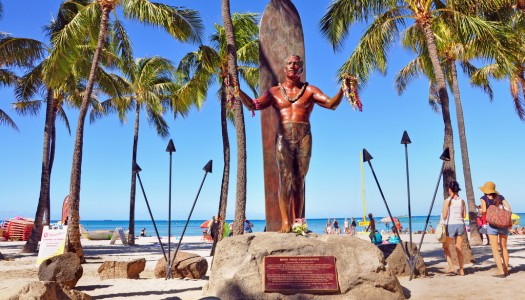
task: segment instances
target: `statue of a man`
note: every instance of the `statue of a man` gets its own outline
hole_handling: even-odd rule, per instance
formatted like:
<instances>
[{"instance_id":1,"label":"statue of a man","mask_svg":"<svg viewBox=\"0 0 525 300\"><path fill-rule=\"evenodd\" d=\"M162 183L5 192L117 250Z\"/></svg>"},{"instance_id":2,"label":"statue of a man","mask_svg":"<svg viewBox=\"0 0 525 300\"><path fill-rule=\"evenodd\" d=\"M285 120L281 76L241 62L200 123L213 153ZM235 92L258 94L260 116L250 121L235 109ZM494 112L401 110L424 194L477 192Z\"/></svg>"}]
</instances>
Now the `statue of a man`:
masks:
<instances>
[{"instance_id":1,"label":"statue of a man","mask_svg":"<svg viewBox=\"0 0 525 300\"><path fill-rule=\"evenodd\" d=\"M279 175L279 205L282 222L280 232L290 232L294 220L302 216L304 204L304 182L309 166L311 154L312 141L309 118L315 103L325 108L334 109L339 105L343 97L343 92L341 88L333 99L324 94L320 89L305 82L301 82L300 77L303 71L303 61L298 55L291 55L284 60L285 81L271 88L260 97L254 100L243 92L239 91L242 102L249 110L261 110L270 107L275 109L279 118L275 148Z\"/></svg>"}]
</instances>

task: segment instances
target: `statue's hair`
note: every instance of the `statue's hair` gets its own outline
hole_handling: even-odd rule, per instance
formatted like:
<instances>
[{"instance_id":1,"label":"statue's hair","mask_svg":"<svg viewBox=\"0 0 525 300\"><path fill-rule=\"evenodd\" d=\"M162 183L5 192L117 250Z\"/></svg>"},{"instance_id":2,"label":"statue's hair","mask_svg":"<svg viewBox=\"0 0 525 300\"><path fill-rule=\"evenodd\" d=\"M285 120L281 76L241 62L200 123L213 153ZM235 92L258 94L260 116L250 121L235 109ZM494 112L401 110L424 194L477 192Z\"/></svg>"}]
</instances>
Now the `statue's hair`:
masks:
<instances>
[{"instance_id":1,"label":"statue's hair","mask_svg":"<svg viewBox=\"0 0 525 300\"><path fill-rule=\"evenodd\" d=\"M285 66L288 62L288 58L293 57L299 58L299 60L302 68L304 66L304 62L302 58L298 55L294 54L292 54L288 56L284 59Z\"/></svg>"}]
</instances>

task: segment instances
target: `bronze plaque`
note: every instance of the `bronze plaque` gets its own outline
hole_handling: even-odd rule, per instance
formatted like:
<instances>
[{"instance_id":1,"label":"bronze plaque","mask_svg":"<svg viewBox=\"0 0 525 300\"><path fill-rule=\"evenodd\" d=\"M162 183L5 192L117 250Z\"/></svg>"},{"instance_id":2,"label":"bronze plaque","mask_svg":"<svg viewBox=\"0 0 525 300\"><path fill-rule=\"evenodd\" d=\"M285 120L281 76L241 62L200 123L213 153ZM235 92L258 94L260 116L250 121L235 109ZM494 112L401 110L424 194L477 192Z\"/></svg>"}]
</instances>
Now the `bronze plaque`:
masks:
<instances>
[{"instance_id":1,"label":"bronze plaque","mask_svg":"<svg viewBox=\"0 0 525 300\"><path fill-rule=\"evenodd\" d=\"M264 292L307 293L325 293L338 291L338 281L334 256L266 256L264 259Z\"/></svg>"}]
</instances>

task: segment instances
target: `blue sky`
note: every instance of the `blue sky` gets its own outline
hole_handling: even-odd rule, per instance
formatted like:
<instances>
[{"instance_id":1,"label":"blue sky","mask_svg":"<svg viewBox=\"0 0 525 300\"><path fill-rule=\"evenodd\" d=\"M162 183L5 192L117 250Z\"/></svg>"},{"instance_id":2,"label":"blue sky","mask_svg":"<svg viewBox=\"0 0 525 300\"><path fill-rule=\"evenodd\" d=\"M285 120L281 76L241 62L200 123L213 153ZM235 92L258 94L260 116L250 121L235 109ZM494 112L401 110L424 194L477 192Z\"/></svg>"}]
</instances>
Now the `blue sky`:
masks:
<instances>
[{"instance_id":1,"label":"blue sky","mask_svg":"<svg viewBox=\"0 0 525 300\"><path fill-rule=\"evenodd\" d=\"M423 78L413 82L403 96L396 95L393 77L414 56L398 44L391 52L387 76L376 73L362 92L363 112L354 112L345 100L335 112L317 107L312 114L313 151L309 173L306 180L306 218L363 216L359 154L364 147L374 156L372 163L393 215L408 214L404 146L399 143L405 129L413 142L408 146L412 215L427 215L441 165L440 157L443 141L443 120L428 106L428 81ZM480 90L469 86L468 78L460 77L460 81L472 176L476 199L482 195L478 188L487 180L496 182L497 188L508 200L514 212L525 212L525 204L522 200L525 159L523 155L525 126L515 114L507 80L493 83L495 91L493 103ZM202 169L208 160L213 159L213 173L208 175L194 212L193 219L206 219L217 212L223 165L219 107L214 88L201 110L194 110L185 118L169 119L170 133L177 150L173 155L172 202L172 219L186 219L204 174ZM115 115L92 124L86 123L85 130L80 210L82 219L128 219L133 133L133 116L129 115L127 123L121 125ZM0 220L16 216L34 217L40 189L44 112L35 117L19 116L10 108L14 96L11 89L0 89L0 108L8 113L20 127L20 133L4 126L0 128ZM295 1L302 20L305 36L307 81L332 96L337 92L336 71L350 55L364 27L353 27L343 50L335 54L320 33L318 23L330 1L315 1ZM137 163L143 168L141 176L155 219L168 219L169 154L165 150L169 139L160 139L143 119L141 123ZM41 29L55 15L60 0L36 0L20 1L4 0L4 18L0 22L0 31L46 41ZM245 116L247 143L247 218L264 219L264 201L260 113L253 117L246 111ZM52 219L59 218L62 200L68 193L77 111L69 109L68 116L73 129L70 137L62 123L57 124L57 144L51 191ZM129 21L125 21L137 57L161 55L177 63L184 54L195 49L198 45L185 45L175 41L161 30ZM205 21L207 37L212 32L214 23L221 23L220 1L192 0L163 2L198 10ZM365 164L365 192L368 211L380 216L386 215L386 210L369 168ZM234 128L229 126L232 149L232 168L227 218L233 218L235 202L236 142ZM249 1L231 0L232 12L262 12L268 1ZM464 184L457 130L454 125L457 178L463 188ZM137 190L136 219L150 219L143 197ZM440 187L434 209L434 215L441 206L442 192ZM456 125L455 109L451 99L451 115Z\"/></svg>"}]
</instances>

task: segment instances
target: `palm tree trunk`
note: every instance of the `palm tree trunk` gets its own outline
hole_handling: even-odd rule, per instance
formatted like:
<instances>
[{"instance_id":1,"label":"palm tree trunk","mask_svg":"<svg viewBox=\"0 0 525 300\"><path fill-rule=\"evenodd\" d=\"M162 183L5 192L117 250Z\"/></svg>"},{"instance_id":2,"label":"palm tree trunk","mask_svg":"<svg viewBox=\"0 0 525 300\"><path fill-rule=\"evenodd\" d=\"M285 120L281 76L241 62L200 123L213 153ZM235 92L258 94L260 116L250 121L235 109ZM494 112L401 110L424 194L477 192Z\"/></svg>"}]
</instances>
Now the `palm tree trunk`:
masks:
<instances>
[{"instance_id":1,"label":"palm tree trunk","mask_svg":"<svg viewBox=\"0 0 525 300\"><path fill-rule=\"evenodd\" d=\"M40 195L34 221L34 225L28 240L22 249L21 253L36 253L37 251L38 243L41 237L41 233L43 228L43 219L49 197L50 185L49 161L51 132L52 128L51 123L53 120L54 98L52 89L47 89L46 112L46 116L44 130L43 155L42 158L41 181Z\"/></svg>"},{"instance_id":2,"label":"palm tree trunk","mask_svg":"<svg viewBox=\"0 0 525 300\"><path fill-rule=\"evenodd\" d=\"M481 245L482 243L477 222L477 211L472 182L466 135L464 119L460 94L459 85L457 79L457 71L455 61L450 62L452 77L452 88L454 95L454 101L456 108L456 113L458 125L458 130L460 143L462 162L463 169L469 216L470 238L472 245Z\"/></svg>"},{"instance_id":3,"label":"palm tree trunk","mask_svg":"<svg viewBox=\"0 0 525 300\"><path fill-rule=\"evenodd\" d=\"M430 26L430 20L422 20L420 23L424 32L429 54L432 64L441 104L442 115L444 123L444 140L443 149L449 148L450 154L450 161L446 162L443 173L443 190L444 198L448 197L448 190L447 185L450 180L455 180L456 176L455 171L453 135L452 125L450 116L449 105L449 99L446 84L444 73L439 58L435 38Z\"/></svg>"},{"instance_id":4,"label":"palm tree trunk","mask_svg":"<svg viewBox=\"0 0 525 300\"><path fill-rule=\"evenodd\" d=\"M233 235L244 234L244 227L246 204L246 145L245 128L243 110L240 100L236 97L234 106L235 108L234 116L237 141L237 175L236 198L235 219L234 217ZM229 0L222 0L222 15L227 43L228 69L229 73L232 77L233 87L238 88L239 85L237 67L236 44L233 25L230 12L230 4Z\"/></svg>"},{"instance_id":5,"label":"palm tree trunk","mask_svg":"<svg viewBox=\"0 0 525 300\"><path fill-rule=\"evenodd\" d=\"M219 225L219 232L223 233L224 229L224 221L226 217L227 200L228 194L229 184L230 162L230 147L228 133L226 113L226 101L227 101L225 92L226 88L223 86L221 89L221 123L223 146L223 159L224 163L222 181L221 187L220 200L218 212L218 216L221 221ZM210 256L213 256L217 242L223 240L223 235L219 234L218 239L214 239Z\"/></svg>"},{"instance_id":6,"label":"palm tree trunk","mask_svg":"<svg viewBox=\"0 0 525 300\"><path fill-rule=\"evenodd\" d=\"M439 59L434 35L430 27L430 19L425 20L421 22L425 35L428 51L432 63L441 104L443 120L445 125L444 144L443 149L449 148L450 154L450 161L444 163L443 182L443 190L444 198L448 197L448 190L447 186L450 180L456 180L454 156L453 134L449 108L449 100L444 73L441 65ZM463 246L465 257L473 257L466 232L463 236Z\"/></svg>"},{"instance_id":7,"label":"palm tree trunk","mask_svg":"<svg viewBox=\"0 0 525 300\"><path fill-rule=\"evenodd\" d=\"M54 101L53 105L53 109L51 127L50 145L49 160L49 182L51 179L52 169L53 167L55 154L56 144L56 124L57 104L57 100L53 97ZM45 220L46 224L50 224L50 210L51 212L50 190L51 184L49 184L49 189L47 197L46 206L46 210L47 212Z\"/></svg>"},{"instance_id":8,"label":"palm tree trunk","mask_svg":"<svg viewBox=\"0 0 525 300\"><path fill-rule=\"evenodd\" d=\"M135 212L136 178L136 174L133 170L133 167L136 163L138 143L139 129L139 121L141 106L138 101L136 104L136 112L134 130L133 150L132 155L132 175L131 180L130 203L129 224L128 245L135 245L134 225L135 219Z\"/></svg>"},{"instance_id":9,"label":"palm tree trunk","mask_svg":"<svg viewBox=\"0 0 525 300\"><path fill-rule=\"evenodd\" d=\"M83 140L85 119L87 114L88 106L93 90L95 81L95 71L98 66L102 49L107 35L109 14L113 7L111 3L103 2L107 5L102 5L102 13L99 33L97 47L95 51L86 88L80 108L74 146L73 158L71 174L70 191L69 200L70 198L70 211L68 227L68 242L67 251L76 253L83 264L85 261L83 251L80 239L79 220L80 220L79 209L79 202L81 182L81 173L83 146Z\"/></svg>"}]
</instances>

